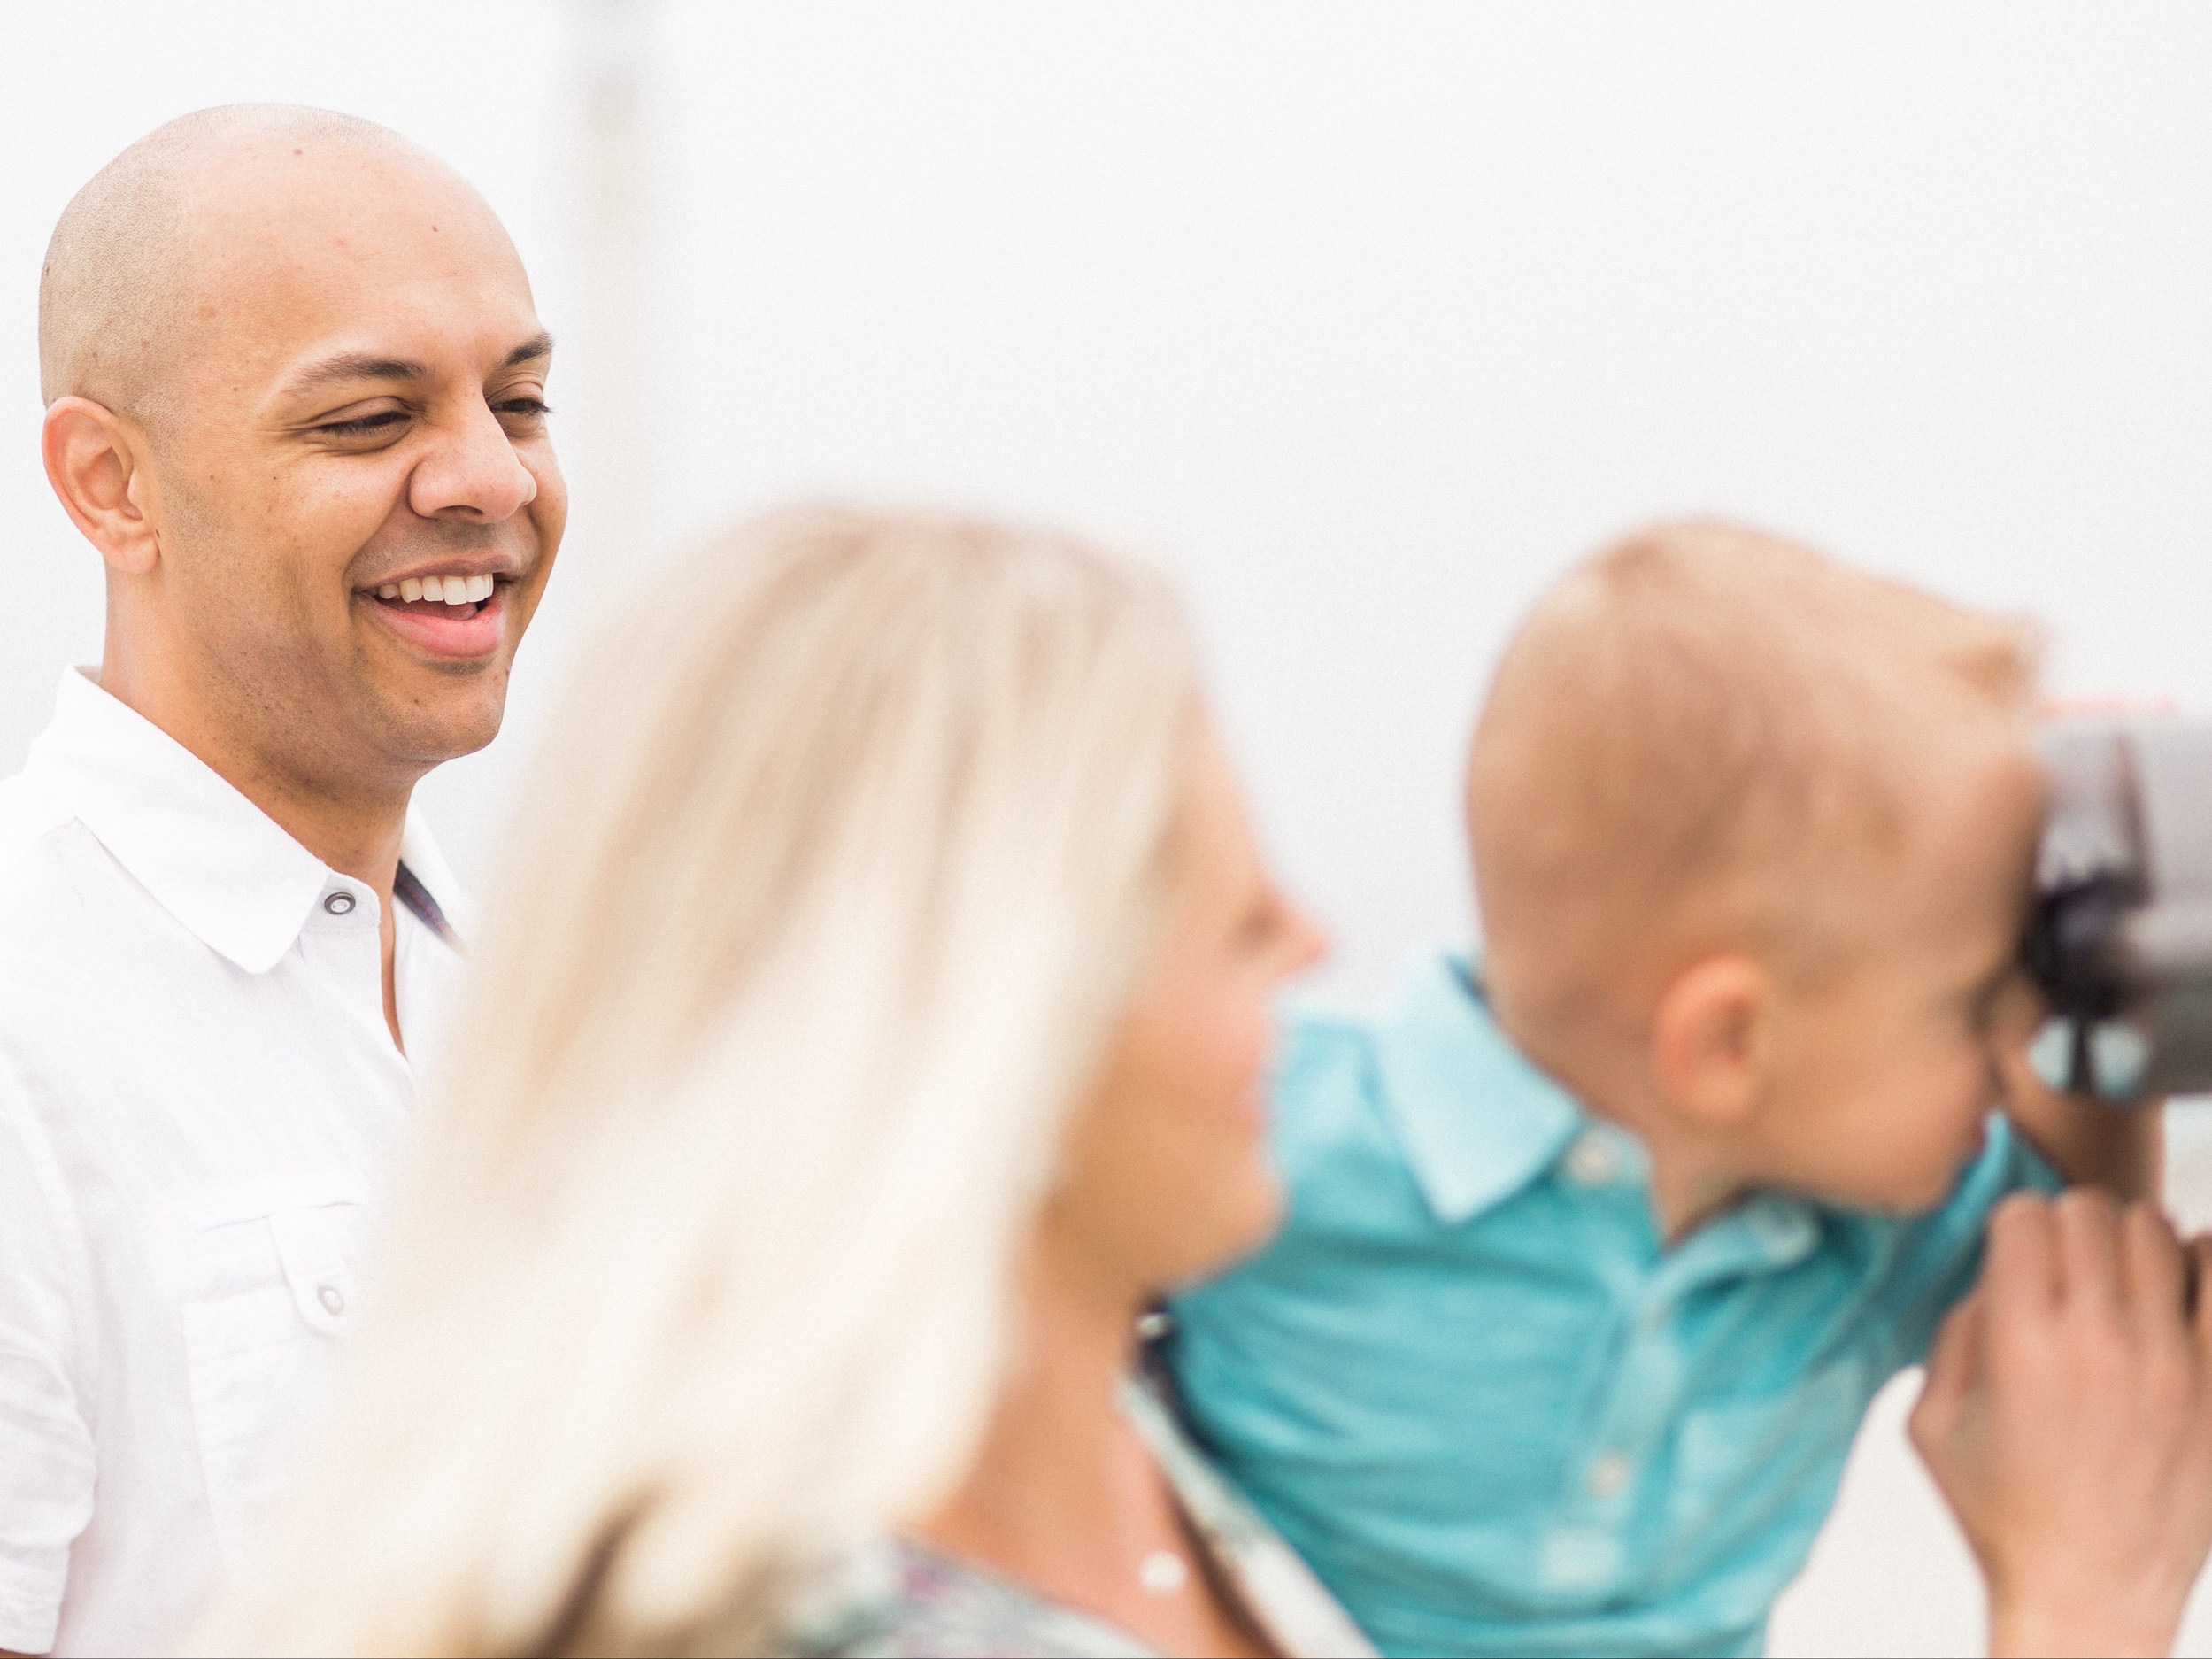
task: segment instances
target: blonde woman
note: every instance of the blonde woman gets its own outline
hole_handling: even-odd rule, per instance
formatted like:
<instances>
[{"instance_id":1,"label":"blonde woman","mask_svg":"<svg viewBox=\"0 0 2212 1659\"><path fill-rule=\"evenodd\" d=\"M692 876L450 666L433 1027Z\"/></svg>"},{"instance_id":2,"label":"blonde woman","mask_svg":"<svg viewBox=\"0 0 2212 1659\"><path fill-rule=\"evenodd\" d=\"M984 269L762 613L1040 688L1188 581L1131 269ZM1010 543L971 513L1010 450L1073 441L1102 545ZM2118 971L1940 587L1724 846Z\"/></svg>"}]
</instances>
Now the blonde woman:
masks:
<instances>
[{"instance_id":1,"label":"blonde woman","mask_svg":"<svg viewBox=\"0 0 2212 1659\"><path fill-rule=\"evenodd\" d=\"M372 1317L309 1490L271 1531L266 1594L235 1608L220 1637L268 1650L442 1654L761 1651L1098 1654L1356 1651L1365 1644L1310 1576L1180 1438L1157 1398L1131 1381L1137 1316L1160 1290L1255 1247L1279 1211L1257 1097L1271 990L1315 953L1315 936L1270 886L1199 701L1185 629L1157 579L1064 540L965 522L814 511L744 529L668 579L574 691L482 934L466 1046L430 1116Z\"/></svg>"}]
</instances>

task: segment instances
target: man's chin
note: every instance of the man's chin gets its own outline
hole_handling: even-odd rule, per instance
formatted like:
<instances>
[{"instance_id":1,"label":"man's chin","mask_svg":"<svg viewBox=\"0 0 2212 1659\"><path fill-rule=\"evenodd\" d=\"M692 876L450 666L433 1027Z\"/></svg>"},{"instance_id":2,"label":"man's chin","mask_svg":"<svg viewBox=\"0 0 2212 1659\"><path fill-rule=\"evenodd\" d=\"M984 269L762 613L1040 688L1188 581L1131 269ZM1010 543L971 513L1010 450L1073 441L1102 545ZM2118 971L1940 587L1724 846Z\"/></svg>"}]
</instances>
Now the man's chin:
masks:
<instances>
[{"instance_id":1,"label":"man's chin","mask_svg":"<svg viewBox=\"0 0 2212 1659\"><path fill-rule=\"evenodd\" d=\"M383 721L386 750L426 771L440 764L482 751L497 737L504 719L505 676L503 671L493 679L480 679L462 686L443 679L416 697L387 699Z\"/></svg>"}]
</instances>

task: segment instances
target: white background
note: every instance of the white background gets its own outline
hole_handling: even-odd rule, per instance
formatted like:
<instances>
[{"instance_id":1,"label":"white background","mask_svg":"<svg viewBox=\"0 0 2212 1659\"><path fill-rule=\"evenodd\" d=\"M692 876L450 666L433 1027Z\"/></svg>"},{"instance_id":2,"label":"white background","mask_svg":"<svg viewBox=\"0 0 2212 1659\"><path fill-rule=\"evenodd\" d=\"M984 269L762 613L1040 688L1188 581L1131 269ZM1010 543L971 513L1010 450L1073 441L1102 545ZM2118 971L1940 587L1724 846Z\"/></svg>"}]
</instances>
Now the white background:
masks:
<instances>
[{"instance_id":1,"label":"white background","mask_svg":"<svg viewBox=\"0 0 2212 1659\"><path fill-rule=\"evenodd\" d=\"M660 4L625 48L552 0L331 6L110 0L97 8L0 1L0 771L44 721L60 667L98 655L97 563L50 499L35 457L35 289L44 237L73 189L128 141L174 113L241 98L319 103L381 119L437 150L480 184L516 235L559 344L551 399L579 508L561 572L519 673L508 736L427 786L433 812L466 876L496 868L502 818L562 660L603 615L647 587L664 550L736 513L823 491L962 504L1067 522L1163 557L1181 574L1206 635L1219 702L1286 876L1338 938L1326 989L1371 995L1409 948L1469 928L1454 807L1459 753L1489 664L1527 598L1561 565L1638 520L1692 510L1744 516L1969 600L2039 614L2053 629L2054 687L2212 698L2212 9L2187 4ZM1781 1647L1918 1651L1977 1641L1971 1583L1890 1437L1857 1468L1842 1524L1777 1633ZM620 237L591 232L590 87L627 49L647 95ZM616 318L600 300L613 258L639 302Z\"/></svg>"}]
</instances>

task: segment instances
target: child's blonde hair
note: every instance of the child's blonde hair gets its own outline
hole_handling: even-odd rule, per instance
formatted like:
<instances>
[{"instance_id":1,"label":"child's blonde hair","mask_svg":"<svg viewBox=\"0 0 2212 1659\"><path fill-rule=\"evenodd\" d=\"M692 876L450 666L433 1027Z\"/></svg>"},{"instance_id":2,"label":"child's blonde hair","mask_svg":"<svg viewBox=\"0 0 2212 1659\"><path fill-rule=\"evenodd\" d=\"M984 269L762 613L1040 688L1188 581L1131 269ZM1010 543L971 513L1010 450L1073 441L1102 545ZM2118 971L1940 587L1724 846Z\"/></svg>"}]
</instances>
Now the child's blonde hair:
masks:
<instances>
[{"instance_id":1,"label":"child's blonde hair","mask_svg":"<svg viewBox=\"0 0 2212 1659\"><path fill-rule=\"evenodd\" d=\"M1508 647L1477 727L1469 765L1467 811L1486 952L1494 969L1513 976L1519 1013L1543 1026L1572 1030L1622 976L1661 950L1749 945L1796 972L1817 972L1840 960L1856 910L1879 899L1872 877L1905 841L1914 792L1933 784L1952 733L2023 714L2035 682L2038 637L2025 623L1965 611L1911 587L1846 568L1807 549L1735 525L1700 521L1661 525L1622 540L1571 573L1541 600Z\"/></svg>"},{"instance_id":2,"label":"child's blonde hair","mask_svg":"<svg viewBox=\"0 0 2212 1659\"><path fill-rule=\"evenodd\" d=\"M274 1652L421 1654L759 1652L774 1639L793 1585L844 1544L927 1509L964 1468L998 1392L1015 1261L1051 1175L1066 1113L1090 1085L1158 923L1196 711L1192 653L1161 580L1062 538L961 521L823 510L783 516L726 536L670 577L570 694L506 858L457 1059L437 1088L373 1314L313 1484L220 1640Z\"/></svg>"}]
</instances>

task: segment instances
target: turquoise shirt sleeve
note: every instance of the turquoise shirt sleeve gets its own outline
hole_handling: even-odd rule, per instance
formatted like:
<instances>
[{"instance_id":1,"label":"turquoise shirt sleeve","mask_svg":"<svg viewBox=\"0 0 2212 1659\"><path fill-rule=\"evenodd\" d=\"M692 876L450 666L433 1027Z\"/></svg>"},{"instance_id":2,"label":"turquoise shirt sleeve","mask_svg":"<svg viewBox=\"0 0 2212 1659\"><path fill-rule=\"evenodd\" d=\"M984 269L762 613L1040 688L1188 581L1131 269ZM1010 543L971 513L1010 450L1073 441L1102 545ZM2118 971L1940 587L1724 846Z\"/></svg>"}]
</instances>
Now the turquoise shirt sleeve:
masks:
<instances>
[{"instance_id":1,"label":"turquoise shirt sleeve","mask_svg":"<svg viewBox=\"0 0 2212 1659\"><path fill-rule=\"evenodd\" d=\"M1980 1271L1985 1227L1991 1211L2007 1195L2023 1190L2054 1193L2062 1189L2065 1181L2000 1112L1989 1118L1985 1147L1962 1176L1944 1205L1931 1213L1894 1222L1900 1234L1886 1301L1886 1323L1893 1344L1888 1368L1892 1371L1922 1362L1946 1313L1970 1290Z\"/></svg>"}]
</instances>

